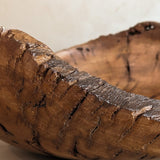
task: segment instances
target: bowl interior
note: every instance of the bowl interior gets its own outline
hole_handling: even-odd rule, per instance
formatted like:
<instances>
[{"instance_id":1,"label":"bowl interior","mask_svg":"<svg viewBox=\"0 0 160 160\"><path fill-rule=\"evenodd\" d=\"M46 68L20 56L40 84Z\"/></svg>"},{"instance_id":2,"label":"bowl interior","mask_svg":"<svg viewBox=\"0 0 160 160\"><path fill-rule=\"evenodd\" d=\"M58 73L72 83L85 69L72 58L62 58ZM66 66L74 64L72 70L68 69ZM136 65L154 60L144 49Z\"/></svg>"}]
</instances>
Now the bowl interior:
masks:
<instances>
[{"instance_id":1,"label":"bowl interior","mask_svg":"<svg viewBox=\"0 0 160 160\"><path fill-rule=\"evenodd\" d=\"M124 31L114 35L102 36L95 40L90 41L86 43L79 45L57 52L56 54L69 63L81 71L85 71L93 75L101 78L105 80L112 85L126 91L146 96L151 98L160 99L160 37L160 25L156 23L142 23L126 31Z\"/></svg>"}]
</instances>

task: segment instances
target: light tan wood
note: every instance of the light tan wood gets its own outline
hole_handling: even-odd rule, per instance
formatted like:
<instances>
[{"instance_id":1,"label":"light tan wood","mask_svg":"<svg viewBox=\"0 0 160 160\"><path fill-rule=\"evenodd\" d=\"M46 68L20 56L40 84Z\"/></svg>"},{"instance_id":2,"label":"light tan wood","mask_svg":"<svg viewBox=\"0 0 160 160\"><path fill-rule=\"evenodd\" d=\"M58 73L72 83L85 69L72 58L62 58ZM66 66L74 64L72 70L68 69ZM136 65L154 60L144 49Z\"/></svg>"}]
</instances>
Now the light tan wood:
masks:
<instances>
[{"instance_id":1,"label":"light tan wood","mask_svg":"<svg viewBox=\"0 0 160 160\"><path fill-rule=\"evenodd\" d=\"M97 39L88 42L83 44L79 45L57 52L56 54L69 63L75 67L82 71L86 71L91 74L95 76L99 77L107 81L108 83L128 92L139 94L153 98L160 99L160 83L159 79L160 71L160 37L159 39L160 31L160 26L158 23L150 22L145 22L147 23L142 23L135 26L126 31L124 31L114 35L102 36Z\"/></svg>"},{"instance_id":2,"label":"light tan wood","mask_svg":"<svg viewBox=\"0 0 160 160\"><path fill-rule=\"evenodd\" d=\"M142 23L127 31L101 38L82 45L73 48L58 53L56 54L83 70L90 72L97 78L83 71L79 71L55 55L47 46L21 31L15 30L0 31L0 124L0 139L19 147L27 149L33 152L64 158L82 160L88 159L101 160L113 160L152 159L160 156L160 152L159 148L160 144L159 138L160 134L160 101L146 97L144 96L152 96L154 92L158 94L159 80L159 58L157 53L158 49L160 24L156 23ZM106 80L112 84L119 82L118 87L122 88L128 83L129 88L133 79L139 84L133 92L144 95L136 95L117 88L104 81ZM130 33L128 40L125 36ZM109 74L112 78L107 80ZM127 47L126 39L130 46ZM74 54L72 50L78 50ZM132 65L135 59L136 65ZM83 52L85 47L87 53ZM143 87L146 92L141 90ZM104 62L108 59L108 63ZM152 72L153 66L155 68ZM111 66L106 69L110 64ZM113 68L111 72L110 68ZM103 80L97 77L103 78Z\"/></svg>"}]
</instances>

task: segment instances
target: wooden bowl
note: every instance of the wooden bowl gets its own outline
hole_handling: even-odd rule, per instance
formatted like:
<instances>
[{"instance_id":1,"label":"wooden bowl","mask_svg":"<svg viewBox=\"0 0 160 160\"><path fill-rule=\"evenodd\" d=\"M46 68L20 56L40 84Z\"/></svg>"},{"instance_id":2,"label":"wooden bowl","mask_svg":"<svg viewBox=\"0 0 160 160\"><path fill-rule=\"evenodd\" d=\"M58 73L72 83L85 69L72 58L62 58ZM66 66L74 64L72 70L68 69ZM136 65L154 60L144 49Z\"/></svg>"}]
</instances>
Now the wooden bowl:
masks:
<instances>
[{"instance_id":1,"label":"wooden bowl","mask_svg":"<svg viewBox=\"0 0 160 160\"><path fill-rule=\"evenodd\" d=\"M160 24L153 22L145 22L136 25L128 30L113 35L103 36L95 40L54 53L45 45L22 31L14 30L6 30L0 29L0 98L0 139L18 147L24 148L33 152L64 158L82 160L125 160L152 159L160 157L160 79Z\"/></svg>"}]
</instances>

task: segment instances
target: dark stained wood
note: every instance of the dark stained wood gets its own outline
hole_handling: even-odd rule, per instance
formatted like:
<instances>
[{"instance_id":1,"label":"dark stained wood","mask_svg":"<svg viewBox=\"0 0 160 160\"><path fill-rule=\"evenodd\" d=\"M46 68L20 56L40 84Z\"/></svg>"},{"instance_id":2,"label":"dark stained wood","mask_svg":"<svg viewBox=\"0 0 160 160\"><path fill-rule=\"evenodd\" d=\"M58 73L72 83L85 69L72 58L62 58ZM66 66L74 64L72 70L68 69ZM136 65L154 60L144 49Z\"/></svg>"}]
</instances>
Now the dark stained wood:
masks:
<instances>
[{"instance_id":1,"label":"dark stained wood","mask_svg":"<svg viewBox=\"0 0 160 160\"><path fill-rule=\"evenodd\" d=\"M157 79L158 75L153 72L151 74L154 81L153 85L148 85L149 92L139 95L130 93L115 87L100 78L99 70L97 68L97 77L93 76L86 72L80 71L58 57L45 45L23 32L16 30L9 30L5 31L1 28L0 33L0 98L0 139L19 147L27 149L31 151L47 155L51 155L63 158L82 160L88 159L101 160L113 160L152 159L160 156L160 151L159 149L160 143L159 139L160 135L160 100L153 99L145 97L151 91L150 86L157 90L159 82ZM131 67L135 56L130 56L132 59L121 58L121 52L118 59L115 48L115 56L111 56L109 62L113 69L112 77L118 77L114 80L121 80L126 85L125 78L131 76L132 78L141 77L140 80L143 81L143 72L145 77L150 72L146 69L152 68L152 57L147 59L142 51L142 55L137 53L138 60L137 67ZM99 39L88 43L93 43L93 47L97 47L97 54L93 48L87 47L86 52L90 53L91 61L89 61L81 46L76 47L77 53L69 55L72 59L71 63L74 63L81 68L85 62L89 67L93 67L97 62L101 68L106 57L97 56L98 49L103 48L100 52L103 56L102 51L106 54L105 45L107 38L110 43L110 48L107 53L112 52L113 46L118 47L122 47L126 45L126 38L122 38L130 30L111 36L105 37L101 37L100 40L104 39L104 44L93 42L99 42ZM153 55L152 50L156 51L159 41L159 32L158 23L153 23L156 30L151 30L146 27L152 23L145 23L137 25L141 28L145 28L143 38L139 35L140 30L131 29L133 33L129 33L133 36L140 36L132 45L130 37L129 39L132 50L134 50L134 43L136 51L142 47ZM155 59L158 59L154 71L159 74L158 65L159 55L155 55ZM150 81L150 77L143 82L145 87ZM124 82L121 78L120 73L127 72L124 77ZM145 48L142 44L141 40L148 45L153 44ZM56 54L62 56L65 52L63 51ZM120 40L121 45L114 42ZM90 64L94 58L94 65ZM110 71L106 72L103 68L104 75ZM70 49L65 51L68 55ZM125 55L129 54L126 50ZM117 61L114 60L117 56ZM144 62L144 69L142 69Z\"/></svg>"}]
</instances>

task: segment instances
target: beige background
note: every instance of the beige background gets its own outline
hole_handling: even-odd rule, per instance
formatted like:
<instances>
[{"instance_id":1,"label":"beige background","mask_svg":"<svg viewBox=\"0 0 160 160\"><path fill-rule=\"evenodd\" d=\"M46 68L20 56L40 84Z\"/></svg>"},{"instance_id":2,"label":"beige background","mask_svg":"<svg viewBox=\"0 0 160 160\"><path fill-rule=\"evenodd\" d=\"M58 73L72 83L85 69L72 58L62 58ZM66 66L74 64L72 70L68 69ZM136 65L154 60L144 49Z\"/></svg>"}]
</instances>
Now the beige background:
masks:
<instances>
[{"instance_id":1,"label":"beige background","mask_svg":"<svg viewBox=\"0 0 160 160\"><path fill-rule=\"evenodd\" d=\"M49 46L55 51L57 51L71 46L77 44L96 38L100 35L104 35L117 32L126 29L131 26L141 21L151 20L160 22L160 0L0 0L0 25L6 26L8 28L17 28L26 32L32 35ZM0 141L0 160L40 160L44 159L49 160L49 158L46 158L16 149L7 144Z\"/></svg>"},{"instance_id":2,"label":"beige background","mask_svg":"<svg viewBox=\"0 0 160 160\"><path fill-rule=\"evenodd\" d=\"M160 21L160 0L0 0L0 24L5 26L9 28L17 28L22 30L32 35L40 40L44 42L48 45L55 51L80 43L84 42L97 37L100 35L105 35L109 33L114 33L121 30L126 29L131 26L141 21L152 20Z\"/></svg>"}]
</instances>

